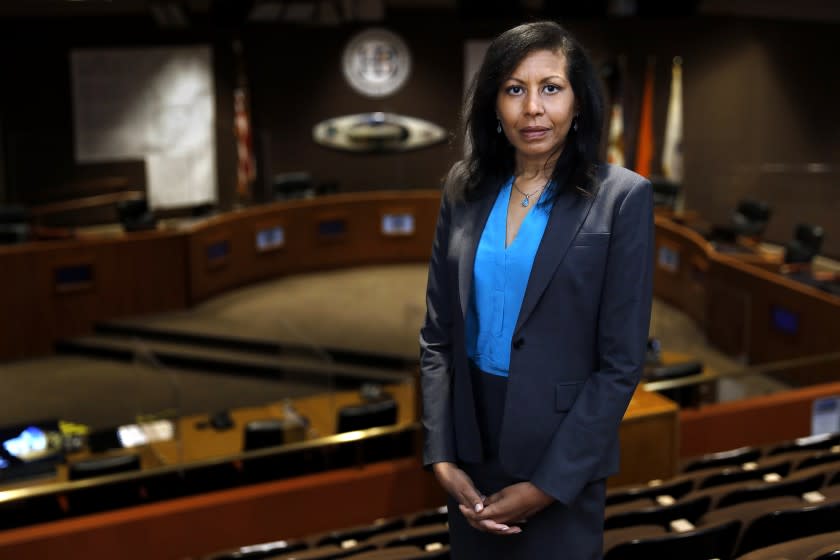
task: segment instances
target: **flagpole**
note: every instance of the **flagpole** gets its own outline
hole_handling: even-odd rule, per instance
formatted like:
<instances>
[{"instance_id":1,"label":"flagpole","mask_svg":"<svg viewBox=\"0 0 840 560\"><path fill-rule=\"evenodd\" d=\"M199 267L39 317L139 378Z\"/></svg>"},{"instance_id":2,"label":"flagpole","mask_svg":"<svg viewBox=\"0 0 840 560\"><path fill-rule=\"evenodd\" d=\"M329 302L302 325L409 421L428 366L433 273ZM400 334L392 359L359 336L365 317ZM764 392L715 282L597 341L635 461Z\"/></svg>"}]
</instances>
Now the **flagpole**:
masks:
<instances>
[{"instance_id":1,"label":"flagpole","mask_svg":"<svg viewBox=\"0 0 840 560\"><path fill-rule=\"evenodd\" d=\"M672 73L662 157L663 174L666 179L682 187L684 179L683 145L683 118L682 95L682 58L676 55L672 62ZM684 207L684 188L679 188L674 210L681 212Z\"/></svg>"}]
</instances>

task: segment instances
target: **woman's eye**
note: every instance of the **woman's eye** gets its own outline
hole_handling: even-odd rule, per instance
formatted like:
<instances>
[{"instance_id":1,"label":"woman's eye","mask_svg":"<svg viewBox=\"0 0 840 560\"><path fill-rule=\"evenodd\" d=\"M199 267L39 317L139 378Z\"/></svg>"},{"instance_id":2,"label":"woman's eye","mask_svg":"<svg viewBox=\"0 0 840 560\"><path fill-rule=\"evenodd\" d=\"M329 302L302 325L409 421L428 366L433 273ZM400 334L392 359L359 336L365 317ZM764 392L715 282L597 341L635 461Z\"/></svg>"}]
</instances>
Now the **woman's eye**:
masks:
<instances>
[{"instance_id":1,"label":"woman's eye","mask_svg":"<svg viewBox=\"0 0 840 560\"><path fill-rule=\"evenodd\" d=\"M561 90L558 86L551 84L546 84L548 85L544 86L544 91L549 94L553 94L557 93Z\"/></svg>"},{"instance_id":2,"label":"woman's eye","mask_svg":"<svg viewBox=\"0 0 840 560\"><path fill-rule=\"evenodd\" d=\"M523 88L521 86L515 85L516 86L511 86L507 88L507 93L514 95L519 95L523 92Z\"/></svg>"}]
</instances>

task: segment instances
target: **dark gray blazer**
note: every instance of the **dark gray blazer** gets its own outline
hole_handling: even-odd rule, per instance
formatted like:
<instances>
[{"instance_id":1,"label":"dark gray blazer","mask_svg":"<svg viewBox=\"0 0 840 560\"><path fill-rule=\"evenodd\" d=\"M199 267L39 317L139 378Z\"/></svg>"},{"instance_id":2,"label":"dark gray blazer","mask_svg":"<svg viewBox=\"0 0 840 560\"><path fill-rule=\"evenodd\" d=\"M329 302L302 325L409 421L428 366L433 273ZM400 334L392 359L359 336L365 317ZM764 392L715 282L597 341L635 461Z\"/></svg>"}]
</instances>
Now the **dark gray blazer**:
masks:
<instances>
[{"instance_id":1,"label":"dark gray blazer","mask_svg":"<svg viewBox=\"0 0 840 560\"><path fill-rule=\"evenodd\" d=\"M622 168L603 164L598 174L594 196L585 196L569 188L557 196L535 259L512 339L510 367L500 442L500 463L511 476L530 481L562 503L570 504L587 482L604 478L619 471L618 428L643 369L651 306L653 261L653 219L652 188L645 178ZM427 288L427 315L420 334L425 465L440 462L482 462L482 453L465 344L464 323L470 295L477 244L496 196L495 191L475 201L451 203L444 196L436 230ZM456 172L447 180L457 180Z\"/></svg>"}]
</instances>

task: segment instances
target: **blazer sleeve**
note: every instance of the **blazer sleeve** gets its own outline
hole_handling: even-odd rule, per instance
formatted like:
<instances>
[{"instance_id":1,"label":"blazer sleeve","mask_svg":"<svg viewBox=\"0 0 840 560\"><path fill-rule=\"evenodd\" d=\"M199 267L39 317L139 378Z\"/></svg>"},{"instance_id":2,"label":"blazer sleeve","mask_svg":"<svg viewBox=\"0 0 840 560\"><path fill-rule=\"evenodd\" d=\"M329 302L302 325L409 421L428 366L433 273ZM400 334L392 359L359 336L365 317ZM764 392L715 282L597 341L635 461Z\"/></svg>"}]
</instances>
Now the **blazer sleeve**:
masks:
<instances>
[{"instance_id":1,"label":"blazer sleeve","mask_svg":"<svg viewBox=\"0 0 840 560\"><path fill-rule=\"evenodd\" d=\"M653 256L654 252L652 187L646 179L633 185L618 206L613 222L597 325L597 340L599 356L598 370L589 375L573 405L558 428L531 478L532 483L562 503L570 504L589 481L593 479L618 435L619 426L643 371L652 300Z\"/></svg>"},{"instance_id":2,"label":"blazer sleeve","mask_svg":"<svg viewBox=\"0 0 840 560\"><path fill-rule=\"evenodd\" d=\"M444 461L455 462L454 430L452 416L451 390L452 364L452 320L453 306L458 303L451 301L450 277L447 267L447 259L451 209L445 195L442 195L441 207L437 223L429 268L426 298L427 309L424 323L420 332L420 362L423 412L422 417L425 438L423 459L425 466Z\"/></svg>"}]
</instances>

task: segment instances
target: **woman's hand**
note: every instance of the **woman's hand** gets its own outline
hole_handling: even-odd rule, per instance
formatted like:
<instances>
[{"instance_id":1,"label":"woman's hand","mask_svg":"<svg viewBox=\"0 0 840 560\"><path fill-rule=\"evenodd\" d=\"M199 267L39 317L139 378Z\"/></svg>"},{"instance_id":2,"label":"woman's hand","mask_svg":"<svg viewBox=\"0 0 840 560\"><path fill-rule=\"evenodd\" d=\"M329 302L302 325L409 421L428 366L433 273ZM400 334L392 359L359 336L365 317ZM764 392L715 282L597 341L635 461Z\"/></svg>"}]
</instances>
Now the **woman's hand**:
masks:
<instances>
[{"instance_id":1,"label":"woman's hand","mask_svg":"<svg viewBox=\"0 0 840 560\"><path fill-rule=\"evenodd\" d=\"M522 531L517 527L511 527L488 518L478 520L473 517L478 513L484 510L484 497L478 492L469 476L454 464L447 462L440 462L433 465L433 471L439 483L459 504L459 508L472 527L478 530L502 535L515 534Z\"/></svg>"},{"instance_id":2,"label":"woman's hand","mask_svg":"<svg viewBox=\"0 0 840 560\"><path fill-rule=\"evenodd\" d=\"M554 502L554 498L544 492L530 482L522 482L506 487L485 499L484 503L485 507L480 511L463 513L471 521L481 523L487 520L491 520L497 524L523 523L540 511Z\"/></svg>"}]
</instances>

